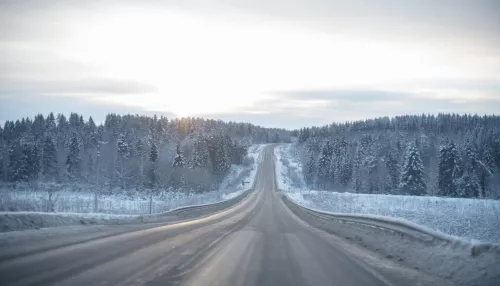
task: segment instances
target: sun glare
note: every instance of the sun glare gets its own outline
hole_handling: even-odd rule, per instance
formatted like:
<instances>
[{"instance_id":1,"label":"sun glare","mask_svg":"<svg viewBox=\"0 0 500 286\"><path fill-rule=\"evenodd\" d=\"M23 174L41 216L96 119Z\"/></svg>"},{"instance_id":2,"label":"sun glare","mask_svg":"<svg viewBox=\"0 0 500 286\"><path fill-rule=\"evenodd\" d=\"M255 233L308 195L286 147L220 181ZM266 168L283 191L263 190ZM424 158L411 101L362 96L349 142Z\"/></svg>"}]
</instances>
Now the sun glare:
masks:
<instances>
[{"instance_id":1,"label":"sun glare","mask_svg":"<svg viewBox=\"0 0 500 286\"><path fill-rule=\"evenodd\" d=\"M338 87L371 86L412 79L432 77L447 72L433 67L425 53L373 43L362 42L308 30L290 29L276 23L267 23L245 19L238 23L178 11L172 12L161 12L122 10L109 15L102 16L85 23L68 41L63 52L69 58L100 67L103 76L119 79L132 80L157 86L157 93L123 96L108 96L105 100L127 105L138 106L149 110L174 112L179 115L191 115L226 112L251 106L271 92L298 89L325 89Z\"/></svg>"}]
</instances>

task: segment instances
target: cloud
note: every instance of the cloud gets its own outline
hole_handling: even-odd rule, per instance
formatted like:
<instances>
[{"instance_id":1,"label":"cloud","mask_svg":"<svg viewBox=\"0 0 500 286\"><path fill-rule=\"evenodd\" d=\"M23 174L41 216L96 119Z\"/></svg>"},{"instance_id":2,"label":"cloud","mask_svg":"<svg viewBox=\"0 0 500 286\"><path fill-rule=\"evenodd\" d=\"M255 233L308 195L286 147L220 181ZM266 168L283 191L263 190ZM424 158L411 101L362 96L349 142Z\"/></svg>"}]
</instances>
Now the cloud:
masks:
<instances>
[{"instance_id":1,"label":"cloud","mask_svg":"<svg viewBox=\"0 0 500 286\"><path fill-rule=\"evenodd\" d=\"M373 39L412 42L424 40L443 44L452 41L459 41L470 47L484 45L493 53L500 44L500 13L500 3L496 0L443 0L439 1L429 0L408 0L404 1L384 0L375 1L369 0L265 0L259 1L233 0L221 1L221 2L241 10L261 14L310 27L316 28L326 32L347 35L356 35L360 37ZM476 40L468 43L462 41L463 39Z\"/></svg>"},{"instance_id":2,"label":"cloud","mask_svg":"<svg viewBox=\"0 0 500 286\"><path fill-rule=\"evenodd\" d=\"M66 59L49 51L11 47L5 46L0 46L0 51L5 57L0 60L0 98L8 96L18 96L24 94L57 95L63 95L86 94L90 96L97 94L132 94L151 93L157 91L157 87L153 85L139 82L134 80L109 78L109 77L100 76L101 70L99 66L92 65Z\"/></svg>"},{"instance_id":3,"label":"cloud","mask_svg":"<svg viewBox=\"0 0 500 286\"><path fill-rule=\"evenodd\" d=\"M98 94L135 94L155 92L157 89L155 86L127 80L121 80L101 78L96 78L77 80L60 80L62 81L50 80L43 81L37 80L13 80L0 78L0 98L7 96L17 96L21 94L32 94L37 93L41 95L72 95L72 94L92 96Z\"/></svg>"},{"instance_id":4,"label":"cloud","mask_svg":"<svg viewBox=\"0 0 500 286\"><path fill-rule=\"evenodd\" d=\"M341 101L361 102L384 101L388 101L399 100L405 97L413 96L413 94L406 92L396 92L373 89L333 89L329 90L303 90L295 91L275 92L275 94L282 96L287 99L296 100L314 100Z\"/></svg>"},{"instance_id":5,"label":"cloud","mask_svg":"<svg viewBox=\"0 0 500 286\"><path fill-rule=\"evenodd\" d=\"M443 83L442 88L429 89L424 93L416 91L398 91L378 89L345 89L311 90L281 91L272 93L268 98L258 101L254 106L237 112L241 117L266 126L275 127L298 128L304 126L323 125L338 122L366 119L377 117L428 113L432 114L443 113L497 114L500 109L500 93L492 93L489 97L465 96L468 95L478 95L482 86L486 92L497 85L493 82L489 85L481 85L475 81L469 82L463 82L463 86L468 86L477 93L454 94L448 97L442 96L448 85ZM235 119L237 114L217 115L221 118ZM451 79L449 84L454 85Z\"/></svg>"}]
</instances>

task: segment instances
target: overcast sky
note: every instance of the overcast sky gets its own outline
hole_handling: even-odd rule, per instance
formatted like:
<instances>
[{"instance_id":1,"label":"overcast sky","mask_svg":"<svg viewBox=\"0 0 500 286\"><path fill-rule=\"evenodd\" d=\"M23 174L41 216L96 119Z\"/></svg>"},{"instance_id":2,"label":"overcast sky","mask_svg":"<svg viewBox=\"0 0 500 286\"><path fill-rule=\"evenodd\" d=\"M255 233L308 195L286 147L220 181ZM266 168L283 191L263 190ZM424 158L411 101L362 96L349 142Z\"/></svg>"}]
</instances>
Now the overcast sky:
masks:
<instances>
[{"instance_id":1,"label":"overcast sky","mask_svg":"<svg viewBox=\"0 0 500 286\"><path fill-rule=\"evenodd\" d=\"M500 112L500 0L256 0L102 1L0 0L0 122L47 112L78 112L101 121L107 112L151 114L174 116L198 116L250 122L264 126L292 128L358 119L405 114L449 112L491 114Z\"/></svg>"}]
</instances>

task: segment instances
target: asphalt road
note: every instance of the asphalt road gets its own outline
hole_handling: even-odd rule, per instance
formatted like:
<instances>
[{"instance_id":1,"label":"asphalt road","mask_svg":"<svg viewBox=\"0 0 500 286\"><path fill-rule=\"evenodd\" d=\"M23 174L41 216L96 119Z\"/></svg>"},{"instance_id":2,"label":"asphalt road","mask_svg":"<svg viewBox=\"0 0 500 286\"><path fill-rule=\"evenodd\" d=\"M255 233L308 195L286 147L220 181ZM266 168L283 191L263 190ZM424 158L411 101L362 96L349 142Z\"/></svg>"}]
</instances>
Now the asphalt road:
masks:
<instances>
[{"instance_id":1,"label":"asphalt road","mask_svg":"<svg viewBox=\"0 0 500 286\"><path fill-rule=\"evenodd\" d=\"M201 219L170 225L138 229L131 228L124 232L65 245L64 239L75 241L74 237L55 237L47 239L60 239L63 246L38 251L0 261L0 285L230 285L337 285L342 286L385 285L378 277L337 248L326 239L294 216L283 204L276 194L275 174L272 147L266 147L256 178L255 191L247 199L230 209ZM24 240L17 246L22 250L23 244L37 244L37 241Z\"/></svg>"}]
</instances>

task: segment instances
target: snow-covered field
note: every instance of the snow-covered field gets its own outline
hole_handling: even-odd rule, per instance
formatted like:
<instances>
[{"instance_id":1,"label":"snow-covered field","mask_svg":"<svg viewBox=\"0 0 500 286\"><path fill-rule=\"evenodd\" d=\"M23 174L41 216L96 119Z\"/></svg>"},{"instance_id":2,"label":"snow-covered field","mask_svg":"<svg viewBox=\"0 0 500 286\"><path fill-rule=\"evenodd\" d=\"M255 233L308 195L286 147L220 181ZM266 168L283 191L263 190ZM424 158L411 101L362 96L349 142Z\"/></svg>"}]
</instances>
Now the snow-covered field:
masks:
<instances>
[{"instance_id":1,"label":"snow-covered field","mask_svg":"<svg viewBox=\"0 0 500 286\"><path fill-rule=\"evenodd\" d=\"M116 214L137 215L153 213L159 213L186 206L207 204L214 203L234 198L252 186L256 174L258 157L264 145L260 144L251 146L248 151L247 164L239 166L233 165L228 176L224 180L219 190L203 193L194 193L165 190L152 197L152 201L150 205L150 197L146 194L134 191L126 191L110 194L102 194L98 196L98 202L97 213L106 214ZM0 189L0 211L7 212L48 212L53 210L57 213L94 213L94 192L84 190L76 191L70 188L65 189L55 192L51 197L47 191L33 189L15 190L14 189ZM247 182L243 186L242 181Z\"/></svg>"},{"instance_id":2,"label":"snow-covered field","mask_svg":"<svg viewBox=\"0 0 500 286\"><path fill-rule=\"evenodd\" d=\"M377 215L401 218L439 231L447 234L464 238L488 242L500 242L500 201L496 200L463 199L455 198L429 197L388 195L379 195L344 193L310 190L306 188L302 178L302 172L293 144L279 145L275 150L277 160L276 169L279 188L284 191L294 201L306 207L321 211L341 213L351 213Z\"/></svg>"}]
</instances>

